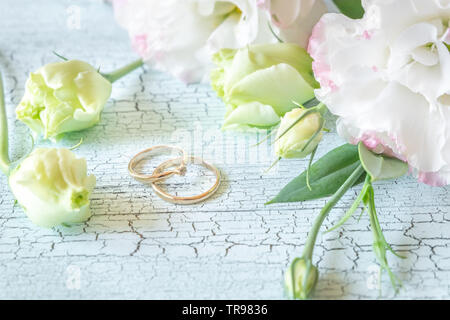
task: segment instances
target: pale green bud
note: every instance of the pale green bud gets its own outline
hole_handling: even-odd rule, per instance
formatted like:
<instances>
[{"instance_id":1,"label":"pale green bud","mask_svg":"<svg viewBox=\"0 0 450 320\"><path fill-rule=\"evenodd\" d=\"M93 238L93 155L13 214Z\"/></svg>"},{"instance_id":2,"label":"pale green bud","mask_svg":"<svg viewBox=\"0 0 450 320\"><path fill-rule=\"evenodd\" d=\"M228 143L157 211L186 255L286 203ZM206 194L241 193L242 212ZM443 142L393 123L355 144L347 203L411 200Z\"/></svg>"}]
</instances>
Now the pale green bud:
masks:
<instances>
[{"instance_id":1,"label":"pale green bud","mask_svg":"<svg viewBox=\"0 0 450 320\"><path fill-rule=\"evenodd\" d=\"M214 61L218 67L211 74L211 82L214 89L227 105L227 111L223 129L229 129L248 130L253 128L260 129L270 128L278 124L281 116L297 106L292 102L303 103L314 98L314 90L318 85L313 76L312 67L312 59L304 49L295 44L283 43L267 44L251 45L238 50L224 49L214 55Z\"/></svg>"},{"instance_id":2,"label":"pale green bud","mask_svg":"<svg viewBox=\"0 0 450 320\"><path fill-rule=\"evenodd\" d=\"M45 148L37 148L13 170L9 177L9 184L15 197L29 218L36 224L43 227L52 227L62 224L80 223L87 220L91 215L89 206L90 202L89 197L95 185L95 177L87 174L87 167L85 159L77 159L74 153L67 149Z\"/></svg>"},{"instance_id":3,"label":"pale green bud","mask_svg":"<svg viewBox=\"0 0 450 320\"><path fill-rule=\"evenodd\" d=\"M303 300L308 298L314 289L316 285L318 278L318 271L316 267L312 265L311 261L303 258L296 258L291 264L287 270L285 274L285 288L290 298Z\"/></svg>"},{"instance_id":4,"label":"pale green bud","mask_svg":"<svg viewBox=\"0 0 450 320\"><path fill-rule=\"evenodd\" d=\"M314 112L307 115L290 129L288 128L292 125L305 113L307 109L297 108L285 114L281 121L277 134L275 145L275 151L278 156L284 158L303 158L310 154L317 146L321 140L322 136L322 115L318 112Z\"/></svg>"},{"instance_id":5,"label":"pale green bud","mask_svg":"<svg viewBox=\"0 0 450 320\"><path fill-rule=\"evenodd\" d=\"M111 93L112 87L111 83L106 79L93 67L86 62L75 60L47 64L35 72L31 73L26 83L25 94L16 109L17 119L25 123L37 134L41 134L46 138L56 139L63 133L89 128L99 122L101 113Z\"/></svg>"}]
</instances>

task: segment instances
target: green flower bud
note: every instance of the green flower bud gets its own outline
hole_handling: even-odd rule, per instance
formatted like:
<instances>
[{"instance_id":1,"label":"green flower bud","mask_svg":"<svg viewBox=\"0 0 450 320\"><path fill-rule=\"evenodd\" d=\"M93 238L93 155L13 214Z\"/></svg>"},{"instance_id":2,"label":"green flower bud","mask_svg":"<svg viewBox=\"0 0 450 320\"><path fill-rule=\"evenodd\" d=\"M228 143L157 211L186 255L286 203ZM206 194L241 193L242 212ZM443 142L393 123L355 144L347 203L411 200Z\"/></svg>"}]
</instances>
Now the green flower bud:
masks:
<instances>
[{"instance_id":1,"label":"green flower bud","mask_svg":"<svg viewBox=\"0 0 450 320\"><path fill-rule=\"evenodd\" d=\"M23 208L28 217L36 224L43 227L52 227L62 224L79 223L87 220L91 215L89 206L90 204L89 197L95 185L95 177L87 174L87 167L85 159L77 159L74 153L67 149L45 148L37 148L13 170L9 177L9 183L12 191L18 202Z\"/></svg>"},{"instance_id":2,"label":"green flower bud","mask_svg":"<svg viewBox=\"0 0 450 320\"><path fill-rule=\"evenodd\" d=\"M316 285L318 278L318 271L316 267L312 265L311 261L303 258L296 258L291 264L287 270L285 274L285 288L290 298L303 300L308 298L314 289Z\"/></svg>"},{"instance_id":3,"label":"green flower bud","mask_svg":"<svg viewBox=\"0 0 450 320\"><path fill-rule=\"evenodd\" d=\"M46 138L57 139L62 133L76 131L88 128L99 122L101 113L111 93L112 87L111 83L106 79L93 67L86 62L75 60L48 64L31 74L26 83L25 94L16 110L17 119L25 123L37 134L41 134Z\"/></svg>"},{"instance_id":4,"label":"green flower bud","mask_svg":"<svg viewBox=\"0 0 450 320\"><path fill-rule=\"evenodd\" d=\"M269 44L252 45L238 50L224 49L214 55L214 61L218 67L211 74L212 87L228 106L223 129L229 129L248 130L253 128L260 129L270 128L278 124L281 116L297 106L292 102L303 103L314 98L314 90L318 85L313 76L312 69L312 59L304 49L294 44L283 43Z\"/></svg>"},{"instance_id":5,"label":"green flower bud","mask_svg":"<svg viewBox=\"0 0 450 320\"><path fill-rule=\"evenodd\" d=\"M281 121L277 134L277 139L275 143L275 151L278 156L284 158L303 158L310 154L318 145L322 138L322 115L318 112L314 112L307 115L291 128L290 128L308 109L297 108L285 114Z\"/></svg>"}]
</instances>

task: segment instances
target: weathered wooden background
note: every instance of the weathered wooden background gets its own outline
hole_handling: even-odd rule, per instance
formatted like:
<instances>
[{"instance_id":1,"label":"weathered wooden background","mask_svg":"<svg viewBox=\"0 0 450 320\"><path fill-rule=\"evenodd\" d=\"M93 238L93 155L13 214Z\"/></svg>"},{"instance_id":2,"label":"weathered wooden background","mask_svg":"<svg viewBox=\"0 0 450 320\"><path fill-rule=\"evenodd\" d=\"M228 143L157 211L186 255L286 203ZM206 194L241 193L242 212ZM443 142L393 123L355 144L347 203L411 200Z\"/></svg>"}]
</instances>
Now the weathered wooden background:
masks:
<instances>
[{"instance_id":1,"label":"weathered wooden background","mask_svg":"<svg viewBox=\"0 0 450 320\"><path fill-rule=\"evenodd\" d=\"M251 146L264 135L240 135L224 134L219 130L224 114L224 106L207 85L185 85L167 75L144 67L114 84L112 98L105 109L101 123L90 130L68 135L59 146L73 146L83 137L85 142L74 152L87 159L89 171L97 176L97 186L92 197L93 218L79 226L44 229L34 226L19 207L15 206L5 178L1 177L0 196L0 298L212 298L223 299L258 298L275 299L284 298L282 274L290 261L299 255L312 222L325 200L298 204L263 206L264 202L272 197L305 167L306 160L283 161L267 175L264 171L274 159L270 145ZM100 1L2 0L0 4L0 67L4 75L13 155L18 158L30 144L25 126L14 120L14 109L23 94L27 74L45 63L59 60L52 54L53 50L67 57L85 60L108 71L137 58L130 47L126 32L115 24L110 6ZM393 269L403 281L404 287L395 298L450 298L450 209L449 188L433 188L417 184L413 178L407 177L394 182L376 184L376 193L379 216L387 240L407 258L403 260L388 256ZM127 161L138 151L156 144L178 144L216 164L223 172L223 182L217 194L208 202L191 206L171 205L157 198L150 188L131 179L127 173ZM372 239L367 215L352 219L342 229L320 237L315 256L321 272L316 297L344 299L378 298L377 269L371 247ZM210 183L210 177L199 168L191 168L188 177L169 180L171 191L193 193ZM350 191L324 224L329 228L351 203L359 190ZM343 142L334 132L325 136L318 155ZM385 275L382 279L383 298L394 297L388 280Z\"/></svg>"}]
</instances>

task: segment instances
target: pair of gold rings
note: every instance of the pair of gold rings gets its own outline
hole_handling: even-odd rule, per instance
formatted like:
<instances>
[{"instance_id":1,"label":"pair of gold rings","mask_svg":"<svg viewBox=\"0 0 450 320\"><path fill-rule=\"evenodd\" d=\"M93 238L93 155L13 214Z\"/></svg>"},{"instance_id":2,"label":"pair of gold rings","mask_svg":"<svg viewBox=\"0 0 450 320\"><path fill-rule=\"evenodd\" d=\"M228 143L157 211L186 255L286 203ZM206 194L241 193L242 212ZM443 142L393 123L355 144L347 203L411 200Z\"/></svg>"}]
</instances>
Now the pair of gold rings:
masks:
<instances>
[{"instance_id":1,"label":"pair of gold rings","mask_svg":"<svg viewBox=\"0 0 450 320\"><path fill-rule=\"evenodd\" d=\"M205 200L214 194L217 190L220 184L221 177L220 172L216 167L199 158L191 156L187 156L183 149L173 146L158 145L144 150L135 155L130 161L128 165L129 174L135 179L144 183L151 183L151 185L156 194L162 199L169 202L177 204L194 204ZM198 164L201 165L214 173L216 179L214 185L206 191L198 195L190 196L175 196L163 191L158 183L174 175L185 175L187 169L186 168L188 163ZM168 150L179 154L179 157L165 161L156 167L152 174L138 173L135 169L138 164L145 158L154 152L168 151Z\"/></svg>"}]
</instances>

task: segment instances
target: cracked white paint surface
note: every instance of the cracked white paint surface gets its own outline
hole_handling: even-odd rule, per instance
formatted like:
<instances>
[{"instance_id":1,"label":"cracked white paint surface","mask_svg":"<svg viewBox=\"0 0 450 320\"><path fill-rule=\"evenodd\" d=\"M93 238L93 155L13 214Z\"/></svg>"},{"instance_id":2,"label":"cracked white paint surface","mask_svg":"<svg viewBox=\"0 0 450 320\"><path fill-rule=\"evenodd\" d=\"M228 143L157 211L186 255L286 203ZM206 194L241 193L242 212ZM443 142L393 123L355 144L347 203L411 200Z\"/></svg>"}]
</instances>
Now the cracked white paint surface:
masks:
<instances>
[{"instance_id":1,"label":"cracked white paint surface","mask_svg":"<svg viewBox=\"0 0 450 320\"><path fill-rule=\"evenodd\" d=\"M270 174L262 174L273 159L269 145L250 147L263 136L222 134L219 130L225 107L206 84L186 86L168 76L145 67L114 84L112 98L105 109L101 123L90 130L68 135L59 145L68 147L74 145L83 137L85 141L75 152L87 159L89 171L96 175L98 183L92 197L93 217L84 224L68 228L42 229L33 225L14 201L4 176L0 180L0 298L206 298L229 299L255 298L276 299L283 298L282 276L289 262L299 255L314 217L324 204L324 200L295 204L264 206L286 183L304 169L307 160L282 161ZM136 58L129 46L126 32L115 26L110 7L99 1L3 0L0 4L0 66L5 77L12 153L16 159L25 151L29 143L25 126L14 120L13 112L23 93L27 73L44 64L56 60L53 50L67 57L85 60L106 70L111 70ZM450 298L450 188L432 188L417 184L410 176L394 182L376 184L376 194L379 217L387 239L407 259L401 260L389 255L390 263L405 285L396 298ZM217 194L207 202L192 206L177 206L166 203L155 196L150 188L131 179L127 173L127 162L132 155L143 148L162 143L180 145L218 165L223 173L223 182ZM374 283L376 273L368 217L364 214L359 221L353 219L341 229L319 238L314 261L319 264L320 276L316 297L345 299L376 298L379 292ZM359 190L355 189L348 193L326 221L326 227L330 227L351 203ZM80 29L70 29L67 23L74 4L80 10ZM319 155L343 142L333 133L326 136ZM171 191L197 192L182 179L170 181ZM383 297L390 298L393 294L386 276L382 280ZM210 181L203 175L197 182L204 187Z\"/></svg>"}]
</instances>

